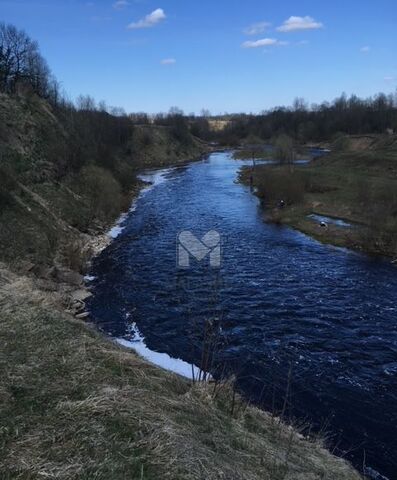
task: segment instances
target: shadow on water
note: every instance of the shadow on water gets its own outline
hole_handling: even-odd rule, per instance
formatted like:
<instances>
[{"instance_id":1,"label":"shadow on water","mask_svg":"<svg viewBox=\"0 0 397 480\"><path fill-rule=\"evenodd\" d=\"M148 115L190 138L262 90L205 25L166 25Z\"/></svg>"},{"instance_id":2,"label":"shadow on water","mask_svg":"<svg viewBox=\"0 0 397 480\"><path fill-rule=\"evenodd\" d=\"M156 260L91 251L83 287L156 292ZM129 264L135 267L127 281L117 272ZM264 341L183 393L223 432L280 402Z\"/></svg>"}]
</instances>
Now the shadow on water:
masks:
<instances>
[{"instance_id":1,"label":"shadow on water","mask_svg":"<svg viewBox=\"0 0 397 480\"><path fill-rule=\"evenodd\" d=\"M317 431L326 423L337 453L346 455L358 467L362 466L364 449L367 465L392 479L397 470L397 328L396 324L397 277L395 268L385 261L323 245L292 229L269 225L263 222L257 199L243 186L235 183L237 169L248 162L232 160L227 152L213 154L204 161L187 166L146 175L145 179L155 181L154 186L144 191L123 223L120 235L95 261L92 272L95 277L90 309L99 327L116 338L131 339L131 326L136 324L148 349L198 365L201 357L203 323L210 318L215 322L222 338L217 360L237 377L237 385L247 398L275 411L281 411L288 374L292 372L287 414L292 417L313 423ZM176 263L176 241L178 233L190 229L199 239L210 230L219 231L222 243L222 262L219 271L210 270L207 258L200 263L192 261L189 269L179 270Z\"/></svg>"}]
</instances>

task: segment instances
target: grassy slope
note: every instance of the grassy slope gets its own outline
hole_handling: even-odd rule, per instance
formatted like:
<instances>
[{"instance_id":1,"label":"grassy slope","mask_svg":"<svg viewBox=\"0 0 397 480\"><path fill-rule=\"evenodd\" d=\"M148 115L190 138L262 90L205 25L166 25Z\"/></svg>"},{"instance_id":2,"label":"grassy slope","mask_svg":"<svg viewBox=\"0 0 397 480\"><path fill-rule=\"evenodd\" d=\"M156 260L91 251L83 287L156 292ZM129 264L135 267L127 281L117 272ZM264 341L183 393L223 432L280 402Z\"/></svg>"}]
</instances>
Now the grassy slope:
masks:
<instances>
[{"instance_id":1,"label":"grassy slope","mask_svg":"<svg viewBox=\"0 0 397 480\"><path fill-rule=\"evenodd\" d=\"M132 154L135 160L136 167L140 169L167 166L177 164L182 164L189 160L193 159L208 151L208 146L198 139L193 138L193 145L185 145L178 142L171 135L168 128L163 126L145 125L141 125L134 130L134 135L131 142L132 148Z\"/></svg>"},{"instance_id":2,"label":"grassy slope","mask_svg":"<svg viewBox=\"0 0 397 480\"><path fill-rule=\"evenodd\" d=\"M80 185L81 173L67 174L59 179L57 175L57 159L68 150L70 135L56 117L47 103L38 99L16 99L0 94L0 166L10 163L19 184L13 192L11 201L5 205L0 203L0 259L9 263L18 263L14 267L23 266L24 262L50 265L56 260L63 261L62 255L66 242L87 241L85 236L81 237L81 232L95 234L104 230L120 214L120 207L115 200L115 208L101 218L92 218L90 193ZM142 169L181 163L200 156L207 148L193 139L187 146L178 142L167 127L138 126L133 129L132 139L117 153L117 161L123 171L128 169L128 178L131 178L131 193L136 192L138 185L133 173ZM125 199L124 209L128 207L130 196Z\"/></svg>"},{"instance_id":3,"label":"grassy slope","mask_svg":"<svg viewBox=\"0 0 397 480\"><path fill-rule=\"evenodd\" d=\"M287 224L324 242L371 252L385 254L393 257L397 255L397 244L385 244L372 238L377 236L375 231L380 225L372 225L369 220L368 211L373 208L374 201L370 196L371 191L397 192L397 142L395 137L383 137L369 136L367 137L351 137L348 151L336 152L314 161L308 166L294 167L294 174L300 174L312 184L310 191L305 192L304 201L293 204L285 209L271 212L277 222ZM355 229L344 229L330 224L326 230L306 217L312 213L345 219L343 220L357 224ZM255 184L260 184L262 178L270 170L283 170L279 167L259 166L253 176ZM243 172L243 181L249 182L249 170ZM368 240L368 230L372 239Z\"/></svg>"},{"instance_id":4,"label":"grassy slope","mask_svg":"<svg viewBox=\"0 0 397 480\"><path fill-rule=\"evenodd\" d=\"M316 442L309 442L275 419L255 408L238 405L235 415L230 414L231 397L225 386L214 399L212 384L192 385L179 377L148 364L132 353L119 348L88 326L58 311L54 306L50 295L36 291L31 280L11 275L1 269L0 302L2 313L0 327L0 400L0 478L5 479L37 479L41 478L76 479L168 479L283 480L338 479L354 480L360 477L342 460L336 459Z\"/></svg>"}]
</instances>

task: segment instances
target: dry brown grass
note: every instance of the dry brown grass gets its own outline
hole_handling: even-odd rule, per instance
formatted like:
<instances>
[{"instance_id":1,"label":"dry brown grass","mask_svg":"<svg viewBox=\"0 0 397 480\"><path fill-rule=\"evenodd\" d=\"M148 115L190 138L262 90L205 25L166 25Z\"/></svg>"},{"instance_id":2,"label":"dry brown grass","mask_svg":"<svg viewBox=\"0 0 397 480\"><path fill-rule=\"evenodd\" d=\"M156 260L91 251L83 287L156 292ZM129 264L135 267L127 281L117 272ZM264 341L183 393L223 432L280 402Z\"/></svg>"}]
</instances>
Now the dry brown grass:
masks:
<instances>
[{"instance_id":1,"label":"dry brown grass","mask_svg":"<svg viewBox=\"0 0 397 480\"><path fill-rule=\"evenodd\" d=\"M31 281L19 279L3 270L0 276L1 310L0 339L2 347L0 354L0 421L0 479L168 479L207 480L342 479L351 480L360 478L344 461L334 457L318 444L310 442L266 413L252 407L236 408L234 415L230 415L231 394L227 387L220 389L214 400L212 384L192 384L178 376L155 367L104 338L92 328L56 310L52 298L40 292L32 292Z\"/></svg>"}]
</instances>

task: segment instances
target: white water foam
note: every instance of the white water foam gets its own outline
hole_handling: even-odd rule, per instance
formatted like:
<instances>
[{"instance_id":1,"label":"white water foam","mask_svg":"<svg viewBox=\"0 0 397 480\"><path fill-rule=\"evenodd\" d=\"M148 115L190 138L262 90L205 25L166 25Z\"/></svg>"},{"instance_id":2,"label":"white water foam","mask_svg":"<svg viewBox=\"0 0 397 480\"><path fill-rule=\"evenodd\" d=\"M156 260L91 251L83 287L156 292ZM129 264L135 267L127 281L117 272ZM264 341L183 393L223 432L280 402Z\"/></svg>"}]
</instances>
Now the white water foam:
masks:
<instances>
[{"instance_id":1,"label":"white water foam","mask_svg":"<svg viewBox=\"0 0 397 480\"><path fill-rule=\"evenodd\" d=\"M196 366L188 363L180 359L176 359L169 356L168 354L156 352L149 349L144 342L144 338L139 331L139 330L134 322L130 328L132 339L128 340L120 338L116 339L117 343L125 347L132 349L142 357L155 365L178 374L189 379L198 379L200 375L200 369Z\"/></svg>"},{"instance_id":2,"label":"white water foam","mask_svg":"<svg viewBox=\"0 0 397 480\"><path fill-rule=\"evenodd\" d=\"M131 206L128 212L122 213L111 229L106 233L111 239L115 239L122 233L125 228L125 225L123 225L129 214L136 210L136 203L141 197L158 184L162 183L166 180L165 175L173 170L173 168L168 168L162 170L151 172L149 171L139 175L138 178L144 182L148 182L148 186L144 187L141 191L137 198L133 201Z\"/></svg>"},{"instance_id":3,"label":"white water foam","mask_svg":"<svg viewBox=\"0 0 397 480\"><path fill-rule=\"evenodd\" d=\"M107 234L110 238L114 239L118 237L121 234L125 227L122 225L126 219L128 214L129 213L123 213L118 219L115 224L109 231Z\"/></svg>"},{"instance_id":4,"label":"white water foam","mask_svg":"<svg viewBox=\"0 0 397 480\"><path fill-rule=\"evenodd\" d=\"M144 338L139 331L135 323L133 323L130 328L131 340L120 338L115 339L117 343L125 347L133 349L137 354L155 365L178 374L189 379L198 379L202 373L200 369L196 366L188 363L180 359L172 358L168 354L152 351L145 345ZM164 169L152 172L149 171L139 175L139 179L148 183L148 186L144 187L137 198L132 204L128 212L121 215L112 229L108 233L109 237L115 239L121 234L125 227L123 224L127 218L129 213L133 212L136 208L136 204L139 199L154 187L166 181L166 175L174 169L174 167ZM205 378L209 379L212 377L207 373Z\"/></svg>"},{"instance_id":5,"label":"white water foam","mask_svg":"<svg viewBox=\"0 0 397 480\"><path fill-rule=\"evenodd\" d=\"M140 180L148 183L148 186L142 190L141 195L146 193L154 187L166 181L166 175L174 170L177 167L171 167L160 170L154 171L147 171L137 176Z\"/></svg>"},{"instance_id":6,"label":"white water foam","mask_svg":"<svg viewBox=\"0 0 397 480\"><path fill-rule=\"evenodd\" d=\"M89 275L85 275L84 277L84 281L88 283L93 281L97 278L95 276Z\"/></svg>"},{"instance_id":7,"label":"white water foam","mask_svg":"<svg viewBox=\"0 0 397 480\"><path fill-rule=\"evenodd\" d=\"M155 365L178 374L189 379L198 379L202 373L200 369L196 366L188 363L180 359L171 358L168 354L153 351L148 348L144 342L144 338L139 331L135 323L133 323L130 328L131 340L120 338L116 339L117 343L125 347L132 349L142 357ZM153 188L167 180L165 175L172 171L176 167L173 167L160 170L144 172L137 177L143 181L149 183L141 191L137 198L132 204L128 212L122 214L107 235L114 240L121 234L125 227L123 224L127 218L129 213L135 211L137 202L140 198ZM207 373L205 378L209 379L212 377Z\"/></svg>"}]
</instances>

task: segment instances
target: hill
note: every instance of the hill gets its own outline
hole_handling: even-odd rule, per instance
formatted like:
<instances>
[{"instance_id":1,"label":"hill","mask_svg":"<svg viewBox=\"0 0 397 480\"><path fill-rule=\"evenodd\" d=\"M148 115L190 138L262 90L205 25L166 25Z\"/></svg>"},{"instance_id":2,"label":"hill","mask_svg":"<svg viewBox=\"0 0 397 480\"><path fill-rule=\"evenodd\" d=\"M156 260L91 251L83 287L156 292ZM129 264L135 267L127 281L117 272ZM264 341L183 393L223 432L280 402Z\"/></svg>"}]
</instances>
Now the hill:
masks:
<instances>
[{"instance_id":1,"label":"hill","mask_svg":"<svg viewBox=\"0 0 397 480\"><path fill-rule=\"evenodd\" d=\"M139 186L135 175L140 169L180 163L199 156L206 151L206 146L189 135L180 140L171 127L136 126L126 117L116 117L104 112L57 108L36 96L12 96L0 94L0 259L23 271L25 267L57 264L83 271L84 263L76 258L76 242L87 243L89 237L103 232L130 203L132 196Z\"/></svg>"}]
</instances>

